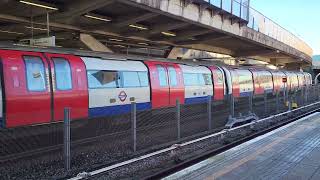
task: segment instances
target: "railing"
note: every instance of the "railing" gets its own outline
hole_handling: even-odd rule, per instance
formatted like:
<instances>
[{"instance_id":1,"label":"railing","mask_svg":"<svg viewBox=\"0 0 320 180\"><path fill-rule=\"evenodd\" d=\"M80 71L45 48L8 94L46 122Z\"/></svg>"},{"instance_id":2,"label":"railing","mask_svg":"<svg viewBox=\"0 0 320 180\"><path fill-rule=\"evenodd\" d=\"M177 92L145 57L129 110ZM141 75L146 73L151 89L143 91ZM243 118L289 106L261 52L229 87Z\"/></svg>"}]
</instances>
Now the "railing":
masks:
<instances>
[{"instance_id":1,"label":"railing","mask_svg":"<svg viewBox=\"0 0 320 180\"><path fill-rule=\"evenodd\" d=\"M314 55L313 54L313 49L309 46L302 40L298 37L264 15L256 10L249 6L249 0L203 0L227 12L248 22L247 26L250 28L269 36L294 48L310 56Z\"/></svg>"},{"instance_id":2,"label":"railing","mask_svg":"<svg viewBox=\"0 0 320 180\"><path fill-rule=\"evenodd\" d=\"M261 13L254 9L250 7L249 10L249 15L248 22L247 26L255 30L271 37L292 47L310 56L314 55L313 54L313 51L311 47L306 44L305 42L295 35L275 22L265 16Z\"/></svg>"},{"instance_id":3,"label":"railing","mask_svg":"<svg viewBox=\"0 0 320 180\"><path fill-rule=\"evenodd\" d=\"M248 7L248 0L241 0L241 2L239 2L235 0L203 0L227 12L231 13L231 14L240 18L244 20L248 21L248 12L249 14Z\"/></svg>"}]
</instances>

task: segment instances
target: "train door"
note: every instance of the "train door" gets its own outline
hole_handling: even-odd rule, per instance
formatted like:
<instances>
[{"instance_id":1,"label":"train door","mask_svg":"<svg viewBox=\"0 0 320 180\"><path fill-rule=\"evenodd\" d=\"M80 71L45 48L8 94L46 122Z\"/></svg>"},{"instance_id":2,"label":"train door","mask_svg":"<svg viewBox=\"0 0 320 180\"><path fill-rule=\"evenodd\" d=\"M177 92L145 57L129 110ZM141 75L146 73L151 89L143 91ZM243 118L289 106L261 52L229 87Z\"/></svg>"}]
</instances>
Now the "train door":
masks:
<instances>
[{"instance_id":1,"label":"train door","mask_svg":"<svg viewBox=\"0 0 320 180\"><path fill-rule=\"evenodd\" d=\"M214 100L223 100L224 98L224 91L225 93L224 86L224 78L222 70L221 70L216 66L211 66L209 67L212 73L213 84L214 88Z\"/></svg>"},{"instance_id":2,"label":"train door","mask_svg":"<svg viewBox=\"0 0 320 180\"><path fill-rule=\"evenodd\" d=\"M79 57L71 55L54 54L44 53L48 60L51 68L52 90L52 102L53 110L52 115L54 121L59 121L63 120L64 108L69 107L71 110L71 119L75 119L86 118L88 115L88 91L87 84L86 71L85 66L83 62Z\"/></svg>"},{"instance_id":3,"label":"train door","mask_svg":"<svg viewBox=\"0 0 320 180\"><path fill-rule=\"evenodd\" d=\"M168 74L166 68L163 63L159 62L147 61L144 63L148 66L149 70L150 77L151 93L152 108L157 108L169 106L170 101L169 98L169 87Z\"/></svg>"},{"instance_id":4,"label":"train door","mask_svg":"<svg viewBox=\"0 0 320 180\"><path fill-rule=\"evenodd\" d=\"M48 65L45 59L41 53L10 50L0 50L0 55L2 60L4 85L6 85L4 89L5 91L5 123L7 128L14 127L35 124L49 123L51 120L51 108L50 89Z\"/></svg>"},{"instance_id":5,"label":"train door","mask_svg":"<svg viewBox=\"0 0 320 180\"><path fill-rule=\"evenodd\" d=\"M3 88L2 84L3 80L2 77L2 73L0 73L0 128L1 128L5 127L5 123L3 113L3 102L4 104L3 97L3 92L2 88ZM2 67L2 65L0 65L0 72L3 72Z\"/></svg>"},{"instance_id":6,"label":"train door","mask_svg":"<svg viewBox=\"0 0 320 180\"><path fill-rule=\"evenodd\" d=\"M178 65L174 64L170 64L172 65L166 65L169 79L169 102L170 106L174 106L176 104L176 100L179 99L180 103L183 104L184 104L184 90L182 78L182 73L181 69Z\"/></svg>"},{"instance_id":7,"label":"train door","mask_svg":"<svg viewBox=\"0 0 320 180\"><path fill-rule=\"evenodd\" d=\"M182 79L182 72L178 65L171 63L160 62L152 61L145 61L145 63L148 67L150 75L151 94L152 108L158 108L163 107L174 106L176 102L176 99L179 99L182 105L184 102L184 89Z\"/></svg>"}]
</instances>

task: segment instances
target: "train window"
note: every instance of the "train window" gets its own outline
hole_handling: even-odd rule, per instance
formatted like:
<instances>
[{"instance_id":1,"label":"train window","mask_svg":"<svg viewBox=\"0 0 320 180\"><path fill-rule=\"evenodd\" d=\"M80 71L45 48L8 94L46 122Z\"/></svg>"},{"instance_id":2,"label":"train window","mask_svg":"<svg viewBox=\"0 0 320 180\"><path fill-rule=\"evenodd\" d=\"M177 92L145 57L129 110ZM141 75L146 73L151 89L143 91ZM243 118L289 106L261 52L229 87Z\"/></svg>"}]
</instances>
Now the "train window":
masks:
<instances>
[{"instance_id":1,"label":"train window","mask_svg":"<svg viewBox=\"0 0 320 180\"><path fill-rule=\"evenodd\" d=\"M45 75L45 71L43 62L40 57L30 56L24 56L24 59L26 67L27 89L28 88L29 91L44 91L46 90L46 86L45 79L46 79Z\"/></svg>"},{"instance_id":2,"label":"train window","mask_svg":"<svg viewBox=\"0 0 320 180\"><path fill-rule=\"evenodd\" d=\"M72 81L71 70L69 62L65 59L63 58L52 58L53 62L54 62L55 74L56 88L59 90L68 90L72 89Z\"/></svg>"},{"instance_id":3,"label":"train window","mask_svg":"<svg viewBox=\"0 0 320 180\"><path fill-rule=\"evenodd\" d=\"M222 72L218 71L217 70L216 76L217 74L217 84L223 84L223 76Z\"/></svg>"},{"instance_id":4,"label":"train window","mask_svg":"<svg viewBox=\"0 0 320 180\"><path fill-rule=\"evenodd\" d=\"M160 65L156 65L158 72L160 86L164 87L167 86L168 86L167 77L165 70L165 69L164 67Z\"/></svg>"},{"instance_id":5,"label":"train window","mask_svg":"<svg viewBox=\"0 0 320 180\"><path fill-rule=\"evenodd\" d=\"M141 87L148 87L149 85L148 73L146 72L138 72L140 83Z\"/></svg>"},{"instance_id":6,"label":"train window","mask_svg":"<svg viewBox=\"0 0 320 180\"><path fill-rule=\"evenodd\" d=\"M203 85L212 85L212 81L211 74L199 74L199 78L202 80L199 82L204 82L200 84Z\"/></svg>"},{"instance_id":7,"label":"train window","mask_svg":"<svg viewBox=\"0 0 320 180\"><path fill-rule=\"evenodd\" d=\"M173 69L175 68L170 66L168 69L169 73L170 81L170 86L173 86L171 87L176 86L177 86L178 82L177 84L177 74L175 69Z\"/></svg>"},{"instance_id":8,"label":"train window","mask_svg":"<svg viewBox=\"0 0 320 180\"><path fill-rule=\"evenodd\" d=\"M199 79L198 74L192 73L185 73L183 74L184 80L185 87L186 86L195 86L199 85Z\"/></svg>"},{"instance_id":9,"label":"train window","mask_svg":"<svg viewBox=\"0 0 320 180\"><path fill-rule=\"evenodd\" d=\"M125 72L121 72L121 76L120 76L122 87L140 87L140 83L138 73L136 72L127 72L123 71Z\"/></svg>"},{"instance_id":10,"label":"train window","mask_svg":"<svg viewBox=\"0 0 320 180\"><path fill-rule=\"evenodd\" d=\"M114 71L109 71L101 70L99 71L91 70L87 72L89 89L90 88L94 88L92 89L99 88L115 88L119 87L119 77L118 72Z\"/></svg>"}]
</instances>

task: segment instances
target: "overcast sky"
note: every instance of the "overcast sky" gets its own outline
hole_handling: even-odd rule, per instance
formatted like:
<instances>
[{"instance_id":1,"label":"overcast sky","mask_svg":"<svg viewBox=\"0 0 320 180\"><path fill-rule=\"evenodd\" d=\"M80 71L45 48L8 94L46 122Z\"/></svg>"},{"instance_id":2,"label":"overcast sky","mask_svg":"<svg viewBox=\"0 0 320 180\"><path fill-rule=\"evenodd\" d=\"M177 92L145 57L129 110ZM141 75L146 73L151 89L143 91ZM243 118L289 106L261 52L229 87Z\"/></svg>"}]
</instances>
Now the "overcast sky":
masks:
<instances>
[{"instance_id":1,"label":"overcast sky","mask_svg":"<svg viewBox=\"0 0 320 180\"><path fill-rule=\"evenodd\" d=\"M266 16L270 18L302 39L313 49L314 54L320 54L320 0L251 0L251 6L262 13Z\"/></svg>"}]
</instances>

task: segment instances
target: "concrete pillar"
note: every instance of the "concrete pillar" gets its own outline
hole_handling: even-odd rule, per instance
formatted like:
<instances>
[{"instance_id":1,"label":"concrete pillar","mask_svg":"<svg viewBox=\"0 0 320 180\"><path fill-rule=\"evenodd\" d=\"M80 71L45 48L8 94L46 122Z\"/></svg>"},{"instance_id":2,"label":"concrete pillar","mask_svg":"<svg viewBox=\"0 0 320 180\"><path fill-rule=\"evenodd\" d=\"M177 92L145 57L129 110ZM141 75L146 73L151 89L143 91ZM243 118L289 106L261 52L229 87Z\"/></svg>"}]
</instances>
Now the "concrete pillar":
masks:
<instances>
[{"instance_id":1,"label":"concrete pillar","mask_svg":"<svg viewBox=\"0 0 320 180\"><path fill-rule=\"evenodd\" d=\"M112 53L114 52L99 41L92 36L88 34L85 34L81 33L80 36L81 43L82 41L90 50L94 51L107 52Z\"/></svg>"},{"instance_id":2,"label":"concrete pillar","mask_svg":"<svg viewBox=\"0 0 320 180\"><path fill-rule=\"evenodd\" d=\"M177 59L179 57L183 57L183 55L182 48L174 47L173 47L169 53L167 57L167 58L172 59Z\"/></svg>"}]
</instances>

